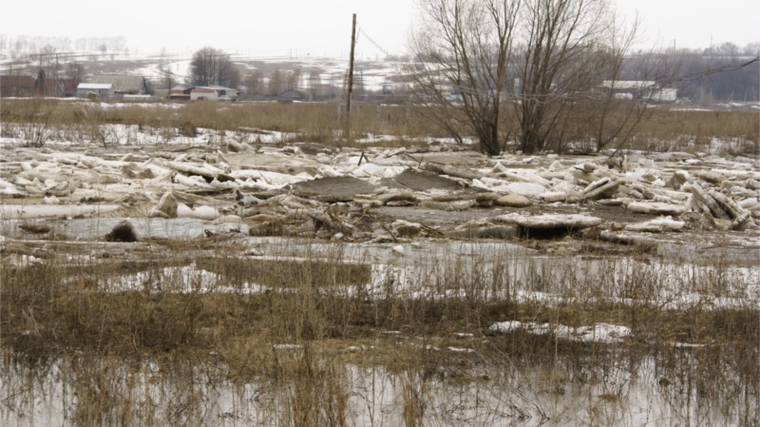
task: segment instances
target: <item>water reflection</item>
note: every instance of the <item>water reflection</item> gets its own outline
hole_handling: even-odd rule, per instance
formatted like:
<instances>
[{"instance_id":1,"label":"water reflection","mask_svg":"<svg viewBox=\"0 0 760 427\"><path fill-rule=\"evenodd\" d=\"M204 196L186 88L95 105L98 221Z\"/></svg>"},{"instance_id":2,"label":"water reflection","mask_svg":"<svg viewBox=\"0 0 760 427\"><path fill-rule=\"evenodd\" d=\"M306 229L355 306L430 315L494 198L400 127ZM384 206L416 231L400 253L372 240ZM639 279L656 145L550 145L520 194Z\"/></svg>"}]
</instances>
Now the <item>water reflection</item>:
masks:
<instances>
[{"instance_id":1,"label":"water reflection","mask_svg":"<svg viewBox=\"0 0 760 427\"><path fill-rule=\"evenodd\" d=\"M291 272L302 270L326 294L345 297L360 296L370 299L399 298L465 298L471 301L504 301L550 303L590 303L645 304L664 310L697 308L704 309L747 308L754 309L760 306L760 268L711 266L673 263L651 258L573 256L569 257L500 255L496 253L463 254L455 252L450 257L436 258L434 264L424 258L389 260L384 263L371 263L346 257L322 257L264 256L237 258L205 258L181 265L146 264L140 272L120 273L121 268L74 269L68 282L87 280L98 284L98 289L106 292L121 292L133 290L152 292L206 293L211 292L255 294L271 291L292 291L292 285L285 280Z\"/></svg>"},{"instance_id":2,"label":"water reflection","mask_svg":"<svg viewBox=\"0 0 760 427\"><path fill-rule=\"evenodd\" d=\"M569 356L541 357L529 361L478 355L461 356L460 362L400 370L387 367L311 358L308 349L293 349L280 353L278 365L270 374L241 380L225 365L213 360L196 363L132 361L74 356L32 364L6 356L2 366L2 422L3 426L79 425L166 426L279 426L304 425L388 426L409 425L466 426L608 425L612 426L757 425L760 406L758 379L743 376L738 354L719 349L663 349L643 355L622 347L606 347Z\"/></svg>"}]
</instances>

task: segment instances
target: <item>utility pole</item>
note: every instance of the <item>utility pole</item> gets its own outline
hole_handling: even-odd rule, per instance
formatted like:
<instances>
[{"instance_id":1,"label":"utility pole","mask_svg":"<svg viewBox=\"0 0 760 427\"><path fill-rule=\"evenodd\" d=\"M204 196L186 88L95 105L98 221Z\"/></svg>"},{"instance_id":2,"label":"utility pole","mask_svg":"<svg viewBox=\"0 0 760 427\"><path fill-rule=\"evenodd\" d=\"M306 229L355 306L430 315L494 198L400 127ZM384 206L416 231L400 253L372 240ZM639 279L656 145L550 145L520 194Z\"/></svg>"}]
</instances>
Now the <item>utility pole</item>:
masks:
<instances>
[{"instance_id":1,"label":"utility pole","mask_svg":"<svg viewBox=\"0 0 760 427\"><path fill-rule=\"evenodd\" d=\"M354 58L355 43L356 29L356 13L353 14L352 31L351 41L350 56L350 60L348 80L347 107L347 112L346 135L347 140L350 139L350 130L352 102L353 80Z\"/></svg>"}]
</instances>

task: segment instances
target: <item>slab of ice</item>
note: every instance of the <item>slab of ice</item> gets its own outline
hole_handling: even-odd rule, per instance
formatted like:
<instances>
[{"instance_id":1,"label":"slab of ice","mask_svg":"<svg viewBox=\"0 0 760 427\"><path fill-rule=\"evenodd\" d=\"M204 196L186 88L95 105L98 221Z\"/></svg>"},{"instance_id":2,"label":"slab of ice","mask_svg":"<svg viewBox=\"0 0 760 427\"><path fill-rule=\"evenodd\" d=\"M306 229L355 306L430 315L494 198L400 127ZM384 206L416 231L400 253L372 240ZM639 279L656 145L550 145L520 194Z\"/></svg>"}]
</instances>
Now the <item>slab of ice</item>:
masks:
<instances>
[{"instance_id":1,"label":"slab of ice","mask_svg":"<svg viewBox=\"0 0 760 427\"><path fill-rule=\"evenodd\" d=\"M360 178L373 177L392 178L404 171L405 167L403 166L383 166L370 163L364 163L351 172L352 175Z\"/></svg>"},{"instance_id":2,"label":"slab of ice","mask_svg":"<svg viewBox=\"0 0 760 427\"><path fill-rule=\"evenodd\" d=\"M121 206L115 204L93 205L50 204L38 205L3 205L0 205L0 216L4 219L26 219L46 217L74 217L91 213L112 211L117 209Z\"/></svg>"},{"instance_id":3,"label":"slab of ice","mask_svg":"<svg viewBox=\"0 0 760 427\"><path fill-rule=\"evenodd\" d=\"M290 184L314 179L314 177L305 173L301 173L297 175L292 175L269 171L253 169L244 170L234 171L228 174L235 178L243 180L250 179L257 180L257 187L278 189Z\"/></svg>"},{"instance_id":4,"label":"slab of ice","mask_svg":"<svg viewBox=\"0 0 760 427\"><path fill-rule=\"evenodd\" d=\"M679 215L685 212L685 206L659 202L632 202L627 207L630 211L651 214L674 215Z\"/></svg>"},{"instance_id":5,"label":"slab of ice","mask_svg":"<svg viewBox=\"0 0 760 427\"><path fill-rule=\"evenodd\" d=\"M538 195L548 191L543 185L531 182L512 182L488 177L484 177L479 179L475 179L471 182L473 187L486 189L495 192L508 193L512 193L526 196L531 195Z\"/></svg>"},{"instance_id":6,"label":"slab of ice","mask_svg":"<svg viewBox=\"0 0 760 427\"><path fill-rule=\"evenodd\" d=\"M648 221L625 225L625 231L650 232L657 232L669 230L675 231L680 230L685 226L685 222L673 220L669 215L664 217L661 217Z\"/></svg>"},{"instance_id":7,"label":"slab of ice","mask_svg":"<svg viewBox=\"0 0 760 427\"><path fill-rule=\"evenodd\" d=\"M576 328L559 324L540 324L533 322L506 321L495 323L489 327L489 331L496 333L510 333L519 330L524 330L528 333L536 335L543 335L550 332L560 339L581 342L614 343L618 343L623 342L623 339L631 335L631 329L625 326L615 325L604 323L598 323L591 326L581 326Z\"/></svg>"},{"instance_id":8,"label":"slab of ice","mask_svg":"<svg viewBox=\"0 0 760 427\"><path fill-rule=\"evenodd\" d=\"M563 227L574 228L585 228L595 226L601 224L602 220L601 218L577 214L543 214L545 215L527 216L517 216L513 217L514 222L522 227L540 229L547 229Z\"/></svg>"},{"instance_id":9,"label":"slab of ice","mask_svg":"<svg viewBox=\"0 0 760 427\"><path fill-rule=\"evenodd\" d=\"M192 218L206 220L213 220L217 219L220 215L218 211L214 208L209 206L199 206L193 209L191 209L184 204L179 204L177 211L177 217L188 218Z\"/></svg>"}]
</instances>

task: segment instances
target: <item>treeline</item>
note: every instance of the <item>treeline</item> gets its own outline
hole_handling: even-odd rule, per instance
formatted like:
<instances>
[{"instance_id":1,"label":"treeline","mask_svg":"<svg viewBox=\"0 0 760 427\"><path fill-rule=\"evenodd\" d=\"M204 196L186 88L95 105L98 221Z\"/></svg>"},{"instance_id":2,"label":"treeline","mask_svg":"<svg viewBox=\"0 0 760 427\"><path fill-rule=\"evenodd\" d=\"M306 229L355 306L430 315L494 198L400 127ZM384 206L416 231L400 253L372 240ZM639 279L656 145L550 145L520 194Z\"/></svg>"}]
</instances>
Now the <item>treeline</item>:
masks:
<instances>
[{"instance_id":1,"label":"treeline","mask_svg":"<svg viewBox=\"0 0 760 427\"><path fill-rule=\"evenodd\" d=\"M80 51L119 52L127 50L127 40L125 36L103 37L87 37L72 39L68 37L58 37L30 36L22 35L14 37L8 36L4 34L0 34L0 50L5 50L9 51L12 59L22 58L31 55L37 54L42 51L47 50L54 50L59 52Z\"/></svg>"},{"instance_id":2,"label":"treeline","mask_svg":"<svg viewBox=\"0 0 760 427\"><path fill-rule=\"evenodd\" d=\"M621 77L628 80L653 80L670 87L677 88L679 98L686 98L694 102L709 103L717 101L724 102L753 102L760 101L760 61L747 64L760 56L760 42L748 44L742 48L732 43L726 43L704 49L680 49L652 54L640 52L627 58ZM638 71L643 68L642 64L653 62L662 63L661 67L649 67L655 70L651 75L642 76ZM658 69L663 71L658 73Z\"/></svg>"},{"instance_id":3,"label":"treeline","mask_svg":"<svg viewBox=\"0 0 760 427\"><path fill-rule=\"evenodd\" d=\"M240 64L234 63L229 54L220 49L207 46L195 52L190 65L190 72L186 82L196 86L219 85L244 89L245 93L253 97L279 96L283 91L296 89L303 90L310 93L312 97L331 97L337 95L336 80L332 75L324 82L318 69L312 69L306 72L300 67L287 70L275 69L268 73L256 68L246 75L241 74L246 69ZM363 83L359 77L355 86L359 91L363 90Z\"/></svg>"},{"instance_id":4,"label":"treeline","mask_svg":"<svg viewBox=\"0 0 760 427\"><path fill-rule=\"evenodd\" d=\"M710 103L714 101L737 102L751 102L760 101L760 62L757 61L747 66L741 67L753 58L745 57L697 56L689 55L679 56L680 66L680 75L684 76L682 81L674 82L673 87L679 88L679 97L684 97L696 102ZM720 72L710 72L714 71L721 70Z\"/></svg>"},{"instance_id":5,"label":"treeline","mask_svg":"<svg viewBox=\"0 0 760 427\"><path fill-rule=\"evenodd\" d=\"M696 102L760 102L760 61L745 67L741 66L760 55L760 41L741 47L732 43L725 43L703 49L676 49L655 53L640 52L626 58L620 77L627 80L653 80L678 89L678 96ZM63 52L77 51L120 52L127 50L127 40L124 36L106 37L87 37L72 39L67 37L21 36L11 37L0 33L0 49L10 53L11 59L24 58L33 62L35 72L42 67L48 76L59 76L70 61ZM333 96L343 82L331 75L325 79L317 70L277 70L267 73L257 70L243 76L236 67L215 67L222 71L220 76L213 76L195 83L210 84L214 82L234 87L243 84L250 95L259 96L276 95L287 89L305 88L315 96ZM658 61L663 64L661 74L656 73L657 67L642 67L643 62ZM71 66L72 73L79 77L84 73L81 64L76 63ZM223 57L222 65L229 63L229 56L220 50L218 55ZM641 68L655 69L651 75L640 75ZM406 60L410 57L394 57L385 60L397 62ZM361 85L361 78L355 84ZM199 70L197 74L205 74Z\"/></svg>"},{"instance_id":6,"label":"treeline","mask_svg":"<svg viewBox=\"0 0 760 427\"><path fill-rule=\"evenodd\" d=\"M298 89L305 90L315 97L334 97L342 89L338 86L344 82L339 83L334 75L329 75L325 79L317 69L309 70L307 74L302 68L297 67L291 70L282 70L278 68L267 75L262 70L255 70L245 78L246 92L253 96L275 96L287 90ZM357 78L355 85L356 94L364 91L362 79Z\"/></svg>"}]
</instances>

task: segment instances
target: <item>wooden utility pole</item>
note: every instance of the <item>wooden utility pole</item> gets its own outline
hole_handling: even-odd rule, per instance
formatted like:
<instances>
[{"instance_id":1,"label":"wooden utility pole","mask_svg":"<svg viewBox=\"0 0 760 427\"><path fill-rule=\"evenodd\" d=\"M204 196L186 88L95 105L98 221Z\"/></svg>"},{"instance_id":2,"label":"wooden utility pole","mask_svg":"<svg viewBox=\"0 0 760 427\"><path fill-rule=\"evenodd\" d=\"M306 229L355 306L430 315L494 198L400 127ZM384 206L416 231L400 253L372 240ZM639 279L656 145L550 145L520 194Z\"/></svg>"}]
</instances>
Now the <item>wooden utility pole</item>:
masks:
<instances>
[{"instance_id":1,"label":"wooden utility pole","mask_svg":"<svg viewBox=\"0 0 760 427\"><path fill-rule=\"evenodd\" d=\"M352 104L353 79L354 59L355 46L356 32L356 13L353 14L352 31L351 41L350 56L350 61L348 79L347 108L346 138L350 140L350 128Z\"/></svg>"}]
</instances>

